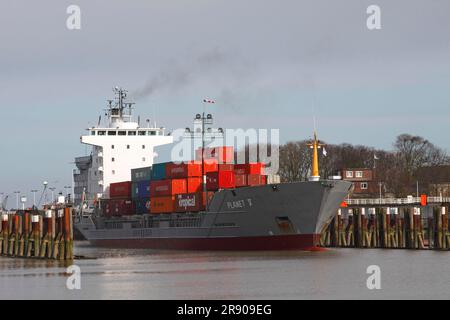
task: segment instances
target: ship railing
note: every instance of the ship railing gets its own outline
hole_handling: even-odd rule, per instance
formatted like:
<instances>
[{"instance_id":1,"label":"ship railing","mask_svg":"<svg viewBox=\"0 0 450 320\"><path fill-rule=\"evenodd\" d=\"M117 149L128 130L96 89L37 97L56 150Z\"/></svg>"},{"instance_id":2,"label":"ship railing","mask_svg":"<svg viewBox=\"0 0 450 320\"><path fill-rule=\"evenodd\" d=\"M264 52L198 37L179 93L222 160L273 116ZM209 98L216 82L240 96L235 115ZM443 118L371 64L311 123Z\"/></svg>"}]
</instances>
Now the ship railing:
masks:
<instances>
[{"instance_id":1,"label":"ship railing","mask_svg":"<svg viewBox=\"0 0 450 320\"><path fill-rule=\"evenodd\" d=\"M345 201L348 205L362 206L367 205L401 205L422 204L422 197L408 197L406 198L381 198L359 199L349 199ZM437 197L427 197L427 203L431 204L450 203L450 197Z\"/></svg>"}]
</instances>

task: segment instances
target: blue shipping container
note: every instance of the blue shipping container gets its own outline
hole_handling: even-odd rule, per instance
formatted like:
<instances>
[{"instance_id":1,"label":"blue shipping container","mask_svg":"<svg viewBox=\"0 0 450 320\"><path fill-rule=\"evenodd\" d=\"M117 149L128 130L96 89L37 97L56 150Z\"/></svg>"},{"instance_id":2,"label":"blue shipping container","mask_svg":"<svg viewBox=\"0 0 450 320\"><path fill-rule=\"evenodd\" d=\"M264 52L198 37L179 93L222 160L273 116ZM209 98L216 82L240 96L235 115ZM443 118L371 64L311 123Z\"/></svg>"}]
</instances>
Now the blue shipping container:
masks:
<instances>
[{"instance_id":1,"label":"blue shipping container","mask_svg":"<svg viewBox=\"0 0 450 320\"><path fill-rule=\"evenodd\" d=\"M140 198L149 198L150 196L150 181L142 181L137 183L137 197Z\"/></svg>"},{"instance_id":2,"label":"blue shipping container","mask_svg":"<svg viewBox=\"0 0 450 320\"><path fill-rule=\"evenodd\" d=\"M137 214L143 214L150 213L150 198L139 198L134 200Z\"/></svg>"},{"instance_id":3,"label":"blue shipping container","mask_svg":"<svg viewBox=\"0 0 450 320\"><path fill-rule=\"evenodd\" d=\"M158 164L154 164L152 168L152 180L162 180L166 179L166 163L160 163Z\"/></svg>"}]
</instances>

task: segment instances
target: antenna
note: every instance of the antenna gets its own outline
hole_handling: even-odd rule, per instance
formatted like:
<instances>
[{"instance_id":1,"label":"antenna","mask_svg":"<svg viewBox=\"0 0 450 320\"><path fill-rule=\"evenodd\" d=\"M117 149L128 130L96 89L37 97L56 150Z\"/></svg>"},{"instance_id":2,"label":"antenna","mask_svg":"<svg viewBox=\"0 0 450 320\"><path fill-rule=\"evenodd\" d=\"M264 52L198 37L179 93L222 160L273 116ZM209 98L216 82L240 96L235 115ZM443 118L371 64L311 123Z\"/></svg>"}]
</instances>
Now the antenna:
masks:
<instances>
[{"instance_id":1,"label":"antenna","mask_svg":"<svg viewBox=\"0 0 450 320\"><path fill-rule=\"evenodd\" d=\"M101 114L99 117L98 124L98 128L100 126L101 122Z\"/></svg>"}]
</instances>

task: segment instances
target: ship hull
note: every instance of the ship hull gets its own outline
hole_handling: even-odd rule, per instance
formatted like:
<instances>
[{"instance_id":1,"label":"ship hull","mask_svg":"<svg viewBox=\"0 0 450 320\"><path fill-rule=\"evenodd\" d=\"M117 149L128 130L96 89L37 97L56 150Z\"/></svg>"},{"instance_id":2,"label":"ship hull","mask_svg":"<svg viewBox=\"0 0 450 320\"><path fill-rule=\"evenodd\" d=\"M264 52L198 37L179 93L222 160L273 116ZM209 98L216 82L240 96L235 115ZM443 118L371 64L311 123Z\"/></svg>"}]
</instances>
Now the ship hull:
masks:
<instances>
[{"instance_id":1,"label":"ship hull","mask_svg":"<svg viewBox=\"0 0 450 320\"><path fill-rule=\"evenodd\" d=\"M308 251L319 250L320 234L304 234L300 235L286 235L245 237L201 238L162 238L140 239L99 239L90 241L94 246L116 248L156 249L159 250L194 250L225 251L270 251L293 250L306 250Z\"/></svg>"},{"instance_id":2,"label":"ship hull","mask_svg":"<svg viewBox=\"0 0 450 320\"><path fill-rule=\"evenodd\" d=\"M74 225L93 245L122 248L138 248L184 250L312 250L319 246L320 234L336 213L342 201L348 194L352 184L344 181L321 181L319 182L300 182L222 190L215 193L207 212L179 214L175 213L156 216L111 218L97 217L84 219Z\"/></svg>"}]
</instances>

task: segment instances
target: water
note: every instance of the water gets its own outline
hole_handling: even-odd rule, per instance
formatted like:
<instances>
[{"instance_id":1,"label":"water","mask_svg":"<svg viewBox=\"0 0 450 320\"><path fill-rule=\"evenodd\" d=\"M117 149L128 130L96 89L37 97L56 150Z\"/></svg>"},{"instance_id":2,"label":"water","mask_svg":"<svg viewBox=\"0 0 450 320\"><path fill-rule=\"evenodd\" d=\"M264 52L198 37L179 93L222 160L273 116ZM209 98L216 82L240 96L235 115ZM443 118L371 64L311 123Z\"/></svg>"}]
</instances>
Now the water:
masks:
<instances>
[{"instance_id":1,"label":"water","mask_svg":"<svg viewBox=\"0 0 450 320\"><path fill-rule=\"evenodd\" d=\"M0 257L0 299L24 298L29 299L391 299L395 298L416 299L450 299L450 277L447 272L450 261L450 252L427 251L334 249L324 252L166 252L147 250L130 250L94 248L83 242L76 242L76 254L98 258L93 260L78 260L74 263L81 268L81 290L68 290L66 284L65 263L51 261L16 259ZM368 290L366 284L367 277L366 270L369 265L378 265L381 269L381 290Z\"/></svg>"}]
</instances>

